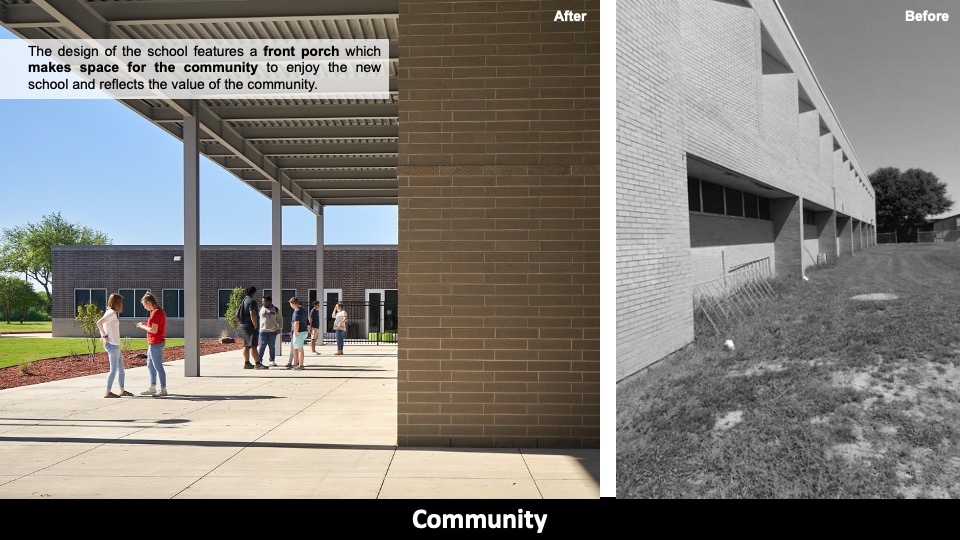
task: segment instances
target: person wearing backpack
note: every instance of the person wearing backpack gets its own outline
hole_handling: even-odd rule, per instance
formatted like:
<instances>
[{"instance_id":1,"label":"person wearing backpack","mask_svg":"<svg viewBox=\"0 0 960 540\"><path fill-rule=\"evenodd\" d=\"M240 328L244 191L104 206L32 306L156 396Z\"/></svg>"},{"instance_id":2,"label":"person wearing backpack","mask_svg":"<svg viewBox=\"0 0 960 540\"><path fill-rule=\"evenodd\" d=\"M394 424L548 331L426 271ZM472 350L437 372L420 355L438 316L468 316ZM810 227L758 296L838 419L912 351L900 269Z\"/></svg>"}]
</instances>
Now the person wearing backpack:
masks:
<instances>
[{"instance_id":1,"label":"person wearing backpack","mask_svg":"<svg viewBox=\"0 0 960 540\"><path fill-rule=\"evenodd\" d=\"M259 314L258 304L253 297L257 290L256 286L250 286L246 291L238 313L237 318L240 323L240 330L243 342L243 347L244 369L268 369L268 366L263 364L257 349L258 343L258 336ZM250 364L250 356L252 355L254 359L254 363Z\"/></svg>"}]
</instances>

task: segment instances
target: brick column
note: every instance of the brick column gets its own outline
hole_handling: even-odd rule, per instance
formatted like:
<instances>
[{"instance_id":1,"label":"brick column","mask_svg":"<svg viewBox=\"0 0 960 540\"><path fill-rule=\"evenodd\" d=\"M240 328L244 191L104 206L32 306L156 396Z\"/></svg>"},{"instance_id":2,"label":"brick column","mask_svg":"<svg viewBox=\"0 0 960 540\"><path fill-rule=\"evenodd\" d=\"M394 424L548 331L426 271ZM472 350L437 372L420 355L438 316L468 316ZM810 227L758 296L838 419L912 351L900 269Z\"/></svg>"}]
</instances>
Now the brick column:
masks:
<instances>
[{"instance_id":1,"label":"brick column","mask_svg":"<svg viewBox=\"0 0 960 540\"><path fill-rule=\"evenodd\" d=\"M398 444L405 446L522 446L599 447L599 1L577 2L587 14L586 22L553 22L556 11L570 9L570 3L501 1L471 2L399 0L399 295Z\"/></svg>"},{"instance_id":2,"label":"brick column","mask_svg":"<svg viewBox=\"0 0 960 540\"><path fill-rule=\"evenodd\" d=\"M818 232L818 242L819 252L828 255L831 260L836 257L837 249L837 230L836 213L832 211L815 212L815 221Z\"/></svg>"},{"instance_id":3,"label":"brick column","mask_svg":"<svg viewBox=\"0 0 960 540\"><path fill-rule=\"evenodd\" d=\"M862 222L854 219L852 230L852 247L854 251L862 251L863 248L862 243Z\"/></svg>"},{"instance_id":4,"label":"brick column","mask_svg":"<svg viewBox=\"0 0 960 540\"><path fill-rule=\"evenodd\" d=\"M774 225L774 237L775 265L777 275L801 277L802 273L802 199L797 197L770 199L770 215Z\"/></svg>"}]
</instances>

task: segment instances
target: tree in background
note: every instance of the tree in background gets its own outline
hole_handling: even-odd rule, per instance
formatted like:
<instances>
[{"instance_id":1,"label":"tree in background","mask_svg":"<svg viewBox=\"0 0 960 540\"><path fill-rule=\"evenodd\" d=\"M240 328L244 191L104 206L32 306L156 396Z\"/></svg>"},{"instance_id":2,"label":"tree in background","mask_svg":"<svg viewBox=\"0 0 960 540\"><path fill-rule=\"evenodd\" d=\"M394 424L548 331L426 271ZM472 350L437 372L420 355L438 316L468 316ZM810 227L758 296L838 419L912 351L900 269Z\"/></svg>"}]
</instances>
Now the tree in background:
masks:
<instances>
[{"instance_id":1,"label":"tree in background","mask_svg":"<svg viewBox=\"0 0 960 540\"><path fill-rule=\"evenodd\" d=\"M25 225L2 230L2 246L0 246L0 270L16 273L24 273L42 286L46 294L47 306L53 306L50 287L52 276L52 266L51 245L101 245L110 244L111 240L103 233L81 225L65 221L59 213L45 215L39 223L29 223Z\"/></svg>"},{"instance_id":2,"label":"tree in background","mask_svg":"<svg viewBox=\"0 0 960 540\"><path fill-rule=\"evenodd\" d=\"M37 294L30 283L22 279L16 277L0 275L0 311L2 311L6 322L10 323L12 314L19 314L21 324L26 319L31 308L38 307L44 302Z\"/></svg>"},{"instance_id":3,"label":"tree in background","mask_svg":"<svg viewBox=\"0 0 960 540\"><path fill-rule=\"evenodd\" d=\"M103 315L104 312L95 304L89 302L89 304L78 306L75 320L79 323L88 343L89 361L93 362L99 340L99 330L96 323Z\"/></svg>"},{"instance_id":4,"label":"tree in background","mask_svg":"<svg viewBox=\"0 0 960 540\"><path fill-rule=\"evenodd\" d=\"M897 167L884 167L876 170L868 176L876 192L876 205L877 227L879 231L897 231L899 239L915 237L917 229L927 217L936 215L949 211L955 202L947 195L947 185L933 173L917 168L912 168L902 172Z\"/></svg>"}]
</instances>

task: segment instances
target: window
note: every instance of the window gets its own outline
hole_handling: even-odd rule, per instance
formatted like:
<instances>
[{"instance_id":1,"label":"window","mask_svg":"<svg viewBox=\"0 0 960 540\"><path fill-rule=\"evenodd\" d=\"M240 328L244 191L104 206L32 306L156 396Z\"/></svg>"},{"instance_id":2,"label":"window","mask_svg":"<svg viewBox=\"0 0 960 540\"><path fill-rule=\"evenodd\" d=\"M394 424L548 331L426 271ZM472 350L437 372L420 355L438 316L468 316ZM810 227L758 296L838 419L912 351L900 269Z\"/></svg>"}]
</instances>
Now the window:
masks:
<instances>
[{"instance_id":1,"label":"window","mask_svg":"<svg viewBox=\"0 0 960 540\"><path fill-rule=\"evenodd\" d=\"M758 196L747 193L743 193L744 209L744 217L758 220L759 216Z\"/></svg>"},{"instance_id":2,"label":"window","mask_svg":"<svg viewBox=\"0 0 960 540\"><path fill-rule=\"evenodd\" d=\"M689 210L698 212L701 211L700 188L700 181L694 178L688 178L688 188Z\"/></svg>"},{"instance_id":3,"label":"window","mask_svg":"<svg viewBox=\"0 0 960 540\"><path fill-rule=\"evenodd\" d=\"M729 188L725 188L726 211L726 215L739 217L743 217L743 195L740 191Z\"/></svg>"},{"instance_id":4,"label":"window","mask_svg":"<svg viewBox=\"0 0 960 540\"><path fill-rule=\"evenodd\" d=\"M218 289L218 318L222 319L226 317L227 306L229 302L233 289Z\"/></svg>"},{"instance_id":5,"label":"window","mask_svg":"<svg viewBox=\"0 0 960 540\"><path fill-rule=\"evenodd\" d=\"M149 318L149 311L146 310L141 303L141 299L150 289L124 289L122 288L118 291L123 299L123 311L119 315L120 318Z\"/></svg>"},{"instance_id":6,"label":"window","mask_svg":"<svg viewBox=\"0 0 960 540\"><path fill-rule=\"evenodd\" d=\"M168 318L184 318L184 289L163 289L162 294L162 307Z\"/></svg>"},{"instance_id":7,"label":"window","mask_svg":"<svg viewBox=\"0 0 960 540\"><path fill-rule=\"evenodd\" d=\"M769 220L769 200L762 197L697 179L688 177L688 196L689 208L691 212L700 212L738 217Z\"/></svg>"},{"instance_id":8,"label":"window","mask_svg":"<svg viewBox=\"0 0 960 540\"><path fill-rule=\"evenodd\" d=\"M758 197L759 215L759 219L766 220L770 220L769 199Z\"/></svg>"},{"instance_id":9,"label":"window","mask_svg":"<svg viewBox=\"0 0 960 540\"><path fill-rule=\"evenodd\" d=\"M724 195L724 187L707 182L701 181L702 207L703 212L715 214L725 214Z\"/></svg>"},{"instance_id":10,"label":"window","mask_svg":"<svg viewBox=\"0 0 960 540\"><path fill-rule=\"evenodd\" d=\"M803 223L806 225L815 225L815 215L814 211L803 209Z\"/></svg>"},{"instance_id":11,"label":"window","mask_svg":"<svg viewBox=\"0 0 960 540\"><path fill-rule=\"evenodd\" d=\"M107 296L106 289L95 289L85 288L83 289L75 289L75 297L74 316L76 316L78 307L91 303L95 304L101 311L105 311Z\"/></svg>"}]
</instances>

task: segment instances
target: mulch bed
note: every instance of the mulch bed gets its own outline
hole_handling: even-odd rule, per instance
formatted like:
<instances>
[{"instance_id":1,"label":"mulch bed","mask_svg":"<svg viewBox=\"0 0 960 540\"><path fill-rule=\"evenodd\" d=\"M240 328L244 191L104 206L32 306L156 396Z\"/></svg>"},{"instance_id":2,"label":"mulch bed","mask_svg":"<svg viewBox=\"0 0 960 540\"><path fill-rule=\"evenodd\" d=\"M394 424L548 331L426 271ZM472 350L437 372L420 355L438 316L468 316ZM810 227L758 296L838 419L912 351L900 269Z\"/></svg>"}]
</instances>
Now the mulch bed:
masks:
<instances>
[{"instance_id":1,"label":"mulch bed","mask_svg":"<svg viewBox=\"0 0 960 540\"><path fill-rule=\"evenodd\" d=\"M106 373L110 370L107 352L97 352L91 362L87 353L75 357L70 356L32 361L27 374L23 374L19 365L12 366L0 369L0 389L4 389L101 373ZM199 354L204 355L227 351L239 350L243 347L240 341L225 344L216 339L202 339ZM145 353L145 350L122 351L125 369L146 366L146 358L138 358L136 354ZM164 362L182 360L184 356L184 346L164 347Z\"/></svg>"}]
</instances>

